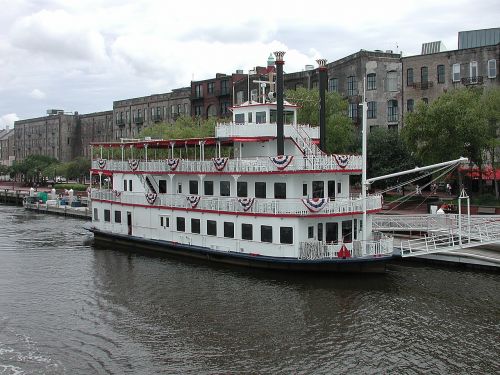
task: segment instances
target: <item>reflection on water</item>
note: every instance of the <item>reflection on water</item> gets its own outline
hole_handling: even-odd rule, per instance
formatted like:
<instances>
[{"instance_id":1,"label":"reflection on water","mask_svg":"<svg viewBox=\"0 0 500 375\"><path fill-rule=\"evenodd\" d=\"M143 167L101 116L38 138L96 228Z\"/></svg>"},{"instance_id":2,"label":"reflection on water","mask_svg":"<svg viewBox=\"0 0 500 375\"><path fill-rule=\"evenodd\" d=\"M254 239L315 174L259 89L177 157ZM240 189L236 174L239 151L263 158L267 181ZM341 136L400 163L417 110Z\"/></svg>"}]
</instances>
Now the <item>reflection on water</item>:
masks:
<instances>
[{"instance_id":1,"label":"reflection on water","mask_svg":"<svg viewBox=\"0 0 500 375\"><path fill-rule=\"evenodd\" d=\"M498 370L499 336L500 277L496 274L424 267L392 266L386 275L313 276L230 268L161 257L130 254L109 249L95 249L89 246L90 235L82 229L84 222L57 217L32 215L19 208L0 206L0 374L73 374L106 373L122 374L201 373L423 373L493 373Z\"/></svg>"}]
</instances>

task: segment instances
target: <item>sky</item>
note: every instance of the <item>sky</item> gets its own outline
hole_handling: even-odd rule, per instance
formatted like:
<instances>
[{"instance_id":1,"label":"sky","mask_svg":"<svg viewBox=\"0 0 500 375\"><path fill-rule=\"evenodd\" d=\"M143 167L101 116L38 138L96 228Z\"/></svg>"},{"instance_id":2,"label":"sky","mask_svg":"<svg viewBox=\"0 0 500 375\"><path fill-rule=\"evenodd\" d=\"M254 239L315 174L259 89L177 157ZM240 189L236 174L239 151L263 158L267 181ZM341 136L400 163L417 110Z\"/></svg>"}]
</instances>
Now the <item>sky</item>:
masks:
<instances>
[{"instance_id":1,"label":"sky","mask_svg":"<svg viewBox=\"0 0 500 375\"><path fill-rule=\"evenodd\" d=\"M316 66L315 59L320 58L334 61L363 49L402 52L404 56L419 54L422 43L441 40L449 50L457 49L458 31L500 27L500 9L498 0L430 0L378 1L359 0L352 2L330 0L302 1L264 1L188 0L180 1L154 0L0 0L0 129L13 125L14 120L44 116L47 109L62 109L69 112L88 113L112 109L113 101L171 91L176 88L190 86L191 80L208 79L218 73L230 74L238 69L247 71L256 66L265 66L269 53L279 50L285 51L285 72L302 71L307 63Z\"/></svg>"}]
</instances>

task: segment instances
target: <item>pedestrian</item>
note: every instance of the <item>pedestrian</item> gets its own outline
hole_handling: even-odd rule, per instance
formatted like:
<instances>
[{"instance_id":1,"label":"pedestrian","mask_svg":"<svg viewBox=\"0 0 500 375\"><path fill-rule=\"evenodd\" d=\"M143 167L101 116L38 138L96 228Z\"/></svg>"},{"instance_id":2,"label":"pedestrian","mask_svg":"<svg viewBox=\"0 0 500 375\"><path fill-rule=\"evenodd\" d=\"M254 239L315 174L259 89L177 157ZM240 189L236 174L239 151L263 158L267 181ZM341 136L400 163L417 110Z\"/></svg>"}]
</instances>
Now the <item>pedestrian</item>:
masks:
<instances>
[{"instance_id":1,"label":"pedestrian","mask_svg":"<svg viewBox=\"0 0 500 375\"><path fill-rule=\"evenodd\" d=\"M446 184L446 188L448 195L452 196L451 195L452 193L452 189L450 184L448 183Z\"/></svg>"}]
</instances>

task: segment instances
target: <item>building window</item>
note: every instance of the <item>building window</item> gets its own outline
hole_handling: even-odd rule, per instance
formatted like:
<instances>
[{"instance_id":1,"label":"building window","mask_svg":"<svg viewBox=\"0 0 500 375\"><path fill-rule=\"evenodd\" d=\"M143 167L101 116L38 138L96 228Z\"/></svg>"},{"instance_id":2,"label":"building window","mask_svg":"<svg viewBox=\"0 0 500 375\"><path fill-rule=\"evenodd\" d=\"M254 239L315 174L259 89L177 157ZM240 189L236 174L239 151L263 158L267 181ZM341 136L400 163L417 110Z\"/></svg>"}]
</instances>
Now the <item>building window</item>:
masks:
<instances>
[{"instance_id":1,"label":"building window","mask_svg":"<svg viewBox=\"0 0 500 375\"><path fill-rule=\"evenodd\" d=\"M230 182L228 181L220 181L220 196L230 196Z\"/></svg>"},{"instance_id":2,"label":"building window","mask_svg":"<svg viewBox=\"0 0 500 375\"><path fill-rule=\"evenodd\" d=\"M349 76L347 79L347 92L348 96L352 96L357 95L357 88L356 77L354 76Z\"/></svg>"},{"instance_id":3,"label":"building window","mask_svg":"<svg viewBox=\"0 0 500 375\"><path fill-rule=\"evenodd\" d=\"M308 239L310 239L314 238L314 226L309 226L308 229Z\"/></svg>"},{"instance_id":4,"label":"building window","mask_svg":"<svg viewBox=\"0 0 500 375\"><path fill-rule=\"evenodd\" d=\"M408 99L407 102L407 112L413 112L414 110L414 100L412 99Z\"/></svg>"},{"instance_id":5,"label":"building window","mask_svg":"<svg viewBox=\"0 0 500 375\"><path fill-rule=\"evenodd\" d=\"M203 116L203 106L195 106L195 116Z\"/></svg>"},{"instance_id":6,"label":"building window","mask_svg":"<svg viewBox=\"0 0 500 375\"><path fill-rule=\"evenodd\" d=\"M478 65L476 61L471 61L470 64L470 77L471 83L477 83L478 69Z\"/></svg>"},{"instance_id":7,"label":"building window","mask_svg":"<svg viewBox=\"0 0 500 375\"><path fill-rule=\"evenodd\" d=\"M221 83L221 95L225 95L229 93L229 85L228 80L222 80Z\"/></svg>"},{"instance_id":8,"label":"building window","mask_svg":"<svg viewBox=\"0 0 500 375\"><path fill-rule=\"evenodd\" d=\"M428 83L428 67L424 66L425 67L421 67L421 82L422 86Z\"/></svg>"},{"instance_id":9,"label":"building window","mask_svg":"<svg viewBox=\"0 0 500 375\"><path fill-rule=\"evenodd\" d=\"M328 82L328 91L331 92L338 92L338 79L336 78L330 78Z\"/></svg>"},{"instance_id":10,"label":"building window","mask_svg":"<svg viewBox=\"0 0 500 375\"><path fill-rule=\"evenodd\" d=\"M104 212L104 221L106 222L110 222L110 211L109 209L105 209Z\"/></svg>"},{"instance_id":11,"label":"building window","mask_svg":"<svg viewBox=\"0 0 500 375\"><path fill-rule=\"evenodd\" d=\"M389 100L388 103L388 112L387 110L388 118L388 122L397 122L398 120L398 104L396 100Z\"/></svg>"},{"instance_id":12,"label":"building window","mask_svg":"<svg viewBox=\"0 0 500 375\"><path fill-rule=\"evenodd\" d=\"M367 90L376 90L376 75L375 73L371 73L367 75Z\"/></svg>"},{"instance_id":13,"label":"building window","mask_svg":"<svg viewBox=\"0 0 500 375\"><path fill-rule=\"evenodd\" d=\"M452 78L453 82L457 82L460 81L461 77L460 76L460 65L458 62L457 64L453 64L452 71Z\"/></svg>"},{"instance_id":14,"label":"building window","mask_svg":"<svg viewBox=\"0 0 500 375\"><path fill-rule=\"evenodd\" d=\"M229 102L225 101L221 103L221 110L220 108L221 115L227 115L229 112Z\"/></svg>"},{"instance_id":15,"label":"building window","mask_svg":"<svg viewBox=\"0 0 500 375\"><path fill-rule=\"evenodd\" d=\"M253 228L252 224L242 224L241 228L242 232L241 237L245 240L253 240Z\"/></svg>"},{"instance_id":16,"label":"building window","mask_svg":"<svg viewBox=\"0 0 500 375\"><path fill-rule=\"evenodd\" d=\"M377 117L376 108L377 110L376 104L378 104L374 101L371 101L367 103L367 118L371 119L375 119Z\"/></svg>"},{"instance_id":17,"label":"building window","mask_svg":"<svg viewBox=\"0 0 500 375\"><path fill-rule=\"evenodd\" d=\"M177 217L176 221L177 227L177 231L185 232L185 218L183 217Z\"/></svg>"},{"instance_id":18,"label":"building window","mask_svg":"<svg viewBox=\"0 0 500 375\"><path fill-rule=\"evenodd\" d=\"M348 117L353 120L357 119L358 115L358 104L356 103L349 103L348 106Z\"/></svg>"},{"instance_id":19,"label":"building window","mask_svg":"<svg viewBox=\"0 0 500 375\"><path fill-rule=\"evenodd\" d=\"M191 232L193 233L200 234L200 219L196 219L192 218L191 221Z\"/></svg>"},{"instance_id":20,"label":"building window","mask_svg":"<svg viewBox=\"0 0 500 375\"><path fill-rule=\"evenodd\" d=\"M121 211L114 211L114 219L115 223L121 223Z\"/></svg>"},{"instance_id":21,"label":"building window","mask_svg":"<svg viewBox=\"0 0 500 375\"><path fill-rule=\"evenodd\" d=\"M424 98L426 97L422 98L422 101L426 104L428 104L428 98Z\"/></svg>"},{"instance_id":22,"label":"building window","mask_svg":"<svg viewBox=\"0 0 500 375\"><path fill-rule=\"evenodd\" d=\"M213 181L204 181L204 194L206 195L210 195L210 196L214 194Z\"/></svg>"},{"instance_id":23,"label":"building window","mask_svg":"<svg viewBox=\"0 0 500 375\"><path fill-rule=\"evenodd\" d=\"M438 65L437 68L437 82L442 84L443 83L445 82L445 66L443 65Z\"/></svg>"},{"instance_id":24,"label":"building window","mask_svg":"<svg viewBox=\"0 0 500 375\"><path fill-rule=\"evenodd\" d=\"M207 93L210 94L214 94L214 82L209 82L207 85Z\"/></svg>"},{"instance_id":25,"label":"building window","mask_svg":"<svg viewBox=\"0 0 500 375\"><path fill-rule=\"evenodd\" d=\"M277 199L286 199L286 183L274 183L274 198Z\"/></svg>"},{"instance_id":26,"label":"building window","mask_svg":"<svg viewBox=\"0 0 500 375\"><path fill-rule=\"evenodd\" d=\"M414 83L413 68L408 68L407 71L407 86L413 86Z\"/></svg>"},{"instance_id":27,"label":"building window","mask_svg":"<svg viewBox=\"0 0 500 375\"><path fill-rule=\"evenodd\" d=\"M313 181L312 184L312 194L313 198L323 198L324 196L324 181Z\"/></svg>"},{"instance_id":28,"label":"building window","mask_svg":"<svg viewBox=\"0 0 500 375\"><path fill-rule=\"evenodd\" d=\"M258 198L266 198L267 195L266 190L266 183L264 182L255 182L255 197Z\"/></svg>"},{"instance_id":29,"label":"building window","mask_svg":"<svg viewBox=\"0 0 500 375\"><path fill-rule=\"evenodd\" d=\"M217 225L216 221L211 220L207 220L207 235L217 236Z\"/></svg>"},{"instance_id":30,"label":"building window","mask_svg":"<svg viewBox=\"0 0 500 375\"><path fill-rule=\"evenodd\" d=\"M248 195L247 182L243 182L238 181L237 184L237 196L240 197L247 197Z\"/></svg>"},{"instance_id":31,"label":"building window","mask_svg":"<svg viewBox=\"0 0 500 375\"><path fill-rule=\"evenodd\" d=\"M488 78L496 78L497 74L497 66L495 58L490 60L488 60Z\"/></svg>"},{"instance_id":32,"label":"building window","mask_svg":"<svg viewBox=\"0 0 500 375\"><path fill-rule=\"evenodd\" d=\"M196 180L190 180L189 183L189 193L194 195L198 195L198 181Z\"/></svg>"},{"instance_id":33,"label":"building window","mask_svg":"<svg viewBox=\"0 0 500 375\"><path fill-rule=\"evenodd\" d=\"M280 243L283 244L293 244L293 228L291 227L280 227Z\"/></svg>"},{"instance_id":34,"label":"building window","mask_svg":"<svg viewBox=\"0 0 500 375\"><path fill-rule=\"evenodd\" d=\"M229 238L234 238L234 223L232 222L224 222L224 237Z\"/></svg>"},{"instance_id":35,"label":"building window","mask_svg":"<svg viewBox=\"0 0 500 375\"><path fill-rule=\"evenodd\" d=\"M396 71L388 71L387 74L387 78L386 82L387 88L386 86L387 91L391 92L398 91L398 76Z\"/></svg>"},{"instance_id":36,"label":"building window","mask_svg":"<svg viewBox=\"0 0 500 375\"><path fill-rule=\"evenodd\" d=\"M199 98L203 97L203 86L200 84L195 86L195 97Z\"/></svg>"},{"instance_id":37,"label":"building window","mask_svg":"<svg viewBox=\"0 0 500 375\"><path fill-rule=\"evenodd\" d=\"M238 91L236 94L236 104L242 104L244 100L244 92L242 91Z\"/></svg>"},{"instance_id":38,"label":"building window","mask_svg":"<svg viewBox=\"0 0 500 375\"><path fill-rule=\"evenodd\" d=\"M261 242L265 242L272 243L272 226L262 225L261 226Z\"/></svg>"}]
</instances>

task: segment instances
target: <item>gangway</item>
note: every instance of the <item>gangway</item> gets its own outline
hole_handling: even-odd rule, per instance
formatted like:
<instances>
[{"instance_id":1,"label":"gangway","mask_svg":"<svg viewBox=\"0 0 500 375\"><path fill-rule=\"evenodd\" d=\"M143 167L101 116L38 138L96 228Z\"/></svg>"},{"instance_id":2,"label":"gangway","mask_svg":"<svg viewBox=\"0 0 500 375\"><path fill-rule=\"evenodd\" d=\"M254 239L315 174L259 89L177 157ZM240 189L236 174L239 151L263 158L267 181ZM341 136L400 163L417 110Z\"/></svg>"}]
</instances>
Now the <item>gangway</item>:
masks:
<instances>
[{"instance_id":1,"label":"gangway","mask_svg":"<svg viewBox=\"0 0 500 375\"><path fill-rule=\"evenodd\" d=\"M376 215L373 220L373 229L384 232L388 231L401 233L408 232L425 232L423 237L401 241L400 248L400 256L405 257L447 252L455 250L475 247L498 243L500 244L500 216L466 215L447 215L431 214L429 215Z\"/></svg>"}]
</instances>

